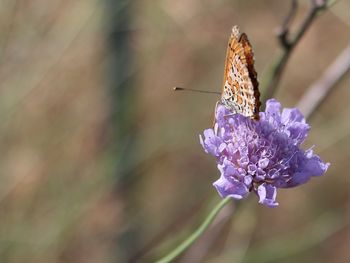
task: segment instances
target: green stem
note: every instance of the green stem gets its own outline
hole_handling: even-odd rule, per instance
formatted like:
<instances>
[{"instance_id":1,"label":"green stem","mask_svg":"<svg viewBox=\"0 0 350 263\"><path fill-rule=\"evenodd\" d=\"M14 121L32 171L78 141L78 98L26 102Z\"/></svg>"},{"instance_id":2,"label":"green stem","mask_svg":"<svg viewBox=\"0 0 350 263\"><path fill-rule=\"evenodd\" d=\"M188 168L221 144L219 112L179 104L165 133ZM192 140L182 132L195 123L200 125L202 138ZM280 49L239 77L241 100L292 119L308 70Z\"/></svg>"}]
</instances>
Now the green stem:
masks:
<instances>
[{"instance_id":1,"label":"green stem","mask_svg":"<svg viewBox=\"0 0 350 263\"><path fill-rule=\"evenodd\" d=\"M208 228L215 218L216 216L224 206L232 200L232 198L228 197L224 199L219 203L214 208L209 214L205 220L196 231L192 233L189 237L173 250L165 256L157 261L155 262L158 263L165 263L170 262L173 260L186 250L189 246L193 244L202 233Z\"/></svg>"}]
</instances>

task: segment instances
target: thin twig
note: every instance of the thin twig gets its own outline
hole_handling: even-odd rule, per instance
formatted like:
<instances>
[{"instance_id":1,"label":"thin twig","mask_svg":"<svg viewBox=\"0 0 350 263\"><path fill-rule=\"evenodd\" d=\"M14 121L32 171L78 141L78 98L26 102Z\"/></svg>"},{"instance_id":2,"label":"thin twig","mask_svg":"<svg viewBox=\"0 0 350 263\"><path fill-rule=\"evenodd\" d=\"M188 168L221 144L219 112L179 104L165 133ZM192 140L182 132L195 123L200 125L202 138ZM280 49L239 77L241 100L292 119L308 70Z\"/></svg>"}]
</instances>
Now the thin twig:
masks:
<instances>
[{"instance_id":1,"label":"thin twig","mask_svg":"<svg viewBox=\"0 0 350 263\"><path fill-rule=\"evenodd\" d=\"M299 102L297 107L302 111L308 120L318 108L321 104L334 88L350 69L350 44L335 60L327 69L323 75L317 81L312 84L308 90L304 95Z\"/></svg>"},{"instance_id":2,"label":"thin twig","mask_svg":"<svg viewBox=\"0 0 350 263\"><path fill-rule=\"evenodd\" d=\"M271 73L268 81L263 83L265 83L266 87L261 87L264 92L264 96L263 101L265 101L273 96L273 95L277 89L280 80L288 60L292 52L299 42L305 33L319 13L324 10L328 7L328 0L310 0L311 4L307 15L297 31L293 39L288 39L289 27L290 21L293 17L296 9L295 3L291 5L291 9L283 23L281 27L283 31L280 31L279 36L280 43L283 48L283 52L277 60L272 66ZM294 0L291 1L294 2Z\"/></svg>"},{"instance_id":3,"label":"thin twig","mask_svg":"<svg viewBox=\"0 0 350 263\"><path fill-rule=\"evenodd\" d=\"M294 18L298 7L298 1L296 0L292 0L291 3L291 7L289 13L288 13L279 29L278 28L277 35L278 37L281 45L286 49L290 48L290 44L288 40L289 32L290 25Z\"/></svg>"}]
</instances>

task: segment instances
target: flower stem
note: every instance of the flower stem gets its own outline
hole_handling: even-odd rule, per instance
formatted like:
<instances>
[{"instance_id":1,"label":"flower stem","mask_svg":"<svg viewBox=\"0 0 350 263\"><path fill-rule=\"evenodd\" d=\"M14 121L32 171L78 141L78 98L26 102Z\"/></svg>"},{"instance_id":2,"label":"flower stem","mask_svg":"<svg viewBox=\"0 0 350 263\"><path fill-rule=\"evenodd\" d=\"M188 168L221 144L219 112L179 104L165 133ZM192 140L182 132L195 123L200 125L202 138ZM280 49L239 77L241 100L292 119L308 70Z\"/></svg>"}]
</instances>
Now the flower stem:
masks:
<instances>
[{"instance_id":1,"label":"flower stem","mask_svg":"<svg viewBox=\"0 0 350 263\"><path fill-rule=\"evenodd\" d=\"M157 261L155 262L158 263L165 263L170 262L180 255L182 253L191 245L195 242L200 235L208 228L222 208L233 199L229 197L227 197L224 199L214 207L214 208L209 214L203 223L198 227L196 231L192 233L189 237L173 250L165 256Z\"/></svg>"}]
</instances>

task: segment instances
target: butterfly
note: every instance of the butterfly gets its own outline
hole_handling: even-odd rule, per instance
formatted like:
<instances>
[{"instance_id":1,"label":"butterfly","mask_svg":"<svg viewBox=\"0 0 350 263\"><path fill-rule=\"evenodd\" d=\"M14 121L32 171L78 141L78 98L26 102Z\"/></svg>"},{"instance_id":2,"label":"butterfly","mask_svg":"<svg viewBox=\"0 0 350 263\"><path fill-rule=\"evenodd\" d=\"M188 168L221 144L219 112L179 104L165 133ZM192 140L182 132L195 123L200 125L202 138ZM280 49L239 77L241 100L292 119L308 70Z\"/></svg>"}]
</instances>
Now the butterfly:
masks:
<instances>
[{"instance_id":1,"label":"butterfly","mask_svg":"<svg viewBox=\"0 0 350 263\"><path fill-rule=\"evenodd\" d=\"M225 107L232 111L233 114L239 113L247 117L250 117L257 120L259 119L259 109L261 104L260 99L260 93L258 89L257 73L254 68L254 57L251 45L245 33L240 34L238 26L233 26L227 49L224 73L223 87L219 103L223 104Z\"/></svg>"}]
</instances>

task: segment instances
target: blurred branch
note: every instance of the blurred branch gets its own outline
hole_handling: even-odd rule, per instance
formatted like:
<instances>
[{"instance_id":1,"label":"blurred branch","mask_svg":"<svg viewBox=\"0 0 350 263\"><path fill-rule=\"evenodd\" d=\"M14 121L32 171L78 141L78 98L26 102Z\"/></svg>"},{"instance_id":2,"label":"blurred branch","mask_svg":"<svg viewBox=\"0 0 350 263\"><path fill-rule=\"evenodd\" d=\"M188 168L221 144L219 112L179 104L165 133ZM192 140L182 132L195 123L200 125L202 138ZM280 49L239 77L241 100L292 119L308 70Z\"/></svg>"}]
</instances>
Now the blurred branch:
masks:
<instances>
[{"instance_id":1,"label":"blurred branch","mask_svg":"<svg viewBox=\"0 0 350 263\"><path fill-rule=\"evenodd\" d=\"M297 107L303 112L306 118L310 118L320 105L330 93L333 88L334 88L350 69L350 45L345 49L335 60L327 69L323 75L315 82L311 85L307 92L304 95L299 102Z\"/></svg>"},{"instance_id":2,"label":"blurred branch","mask_svg":"<svg viewBox=\"0 0 350 263\"><path fill-rule=\"evenodd\" d=\"M265 101L273 96L277 88L282 75L289 58L292 52L299 42L305 33L319 13L329 7L332 1L322 0L310 0L310 7L308 13L298 29L297 30L295 36L291 38L289 35L290 31L290 26L291 22L294 17L297 10L297 0L291 0L291 6L290 10L279 29L277 34L280 44L283 49L283 52L273 64L269 72L267 81L263 82L262 89L264 93L263 101Z\"/></svg>"},{"instance_id":3,"label":"blurred branch","mask_svg":"<svg viewBox=\"0 0 350 263\"><path fill-rule=\"evenodd\" d=\"M106 15L107 43L109 52L108 61L107 80L110 110L106 140L108 144L108 156L113 162L115 168L113 173L114 177L115 189L121 201L125 207L123 211L123 216L127 221L134 217L133 210L138 209L137 198L134 197L136 192L131 183L135 174L129 174L139 162L137 118L138 107L137 98L137 92L135 82L135 74L134 53L131 46L132 34L130 27L132 24L132 1L122 0L116 1L110 0L106 0ZM113 261L118 262L126 262L129 257L140 247L140 234L145 226L144 222L139 221L132 224L127 224L118 236L115 243L116 257ZM127 184L129 191L118 191Z\"/></svg>"},{"instance_id":4,"label":"blurred branch","mask_svg":"<svg viewBox=\"0 0 350 263\"><path fill-rule=\"evenodd\" d=\"M286 48L290 48L290 44L288 40L287 41L287 37L289 33L289 28L291 23L295 16L298 6L298 1L296 0L292 0L291 3L291 7L289 12L285 18L282 24L278 30L277 33L277 35L282 46L283 46Z\"/></svg>"}]
</instances>

